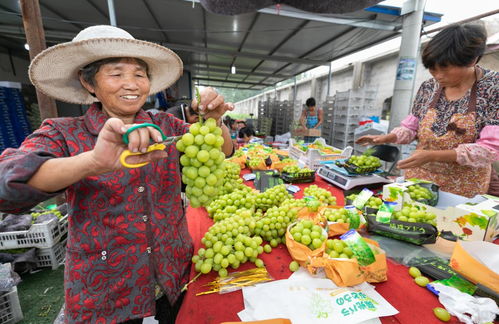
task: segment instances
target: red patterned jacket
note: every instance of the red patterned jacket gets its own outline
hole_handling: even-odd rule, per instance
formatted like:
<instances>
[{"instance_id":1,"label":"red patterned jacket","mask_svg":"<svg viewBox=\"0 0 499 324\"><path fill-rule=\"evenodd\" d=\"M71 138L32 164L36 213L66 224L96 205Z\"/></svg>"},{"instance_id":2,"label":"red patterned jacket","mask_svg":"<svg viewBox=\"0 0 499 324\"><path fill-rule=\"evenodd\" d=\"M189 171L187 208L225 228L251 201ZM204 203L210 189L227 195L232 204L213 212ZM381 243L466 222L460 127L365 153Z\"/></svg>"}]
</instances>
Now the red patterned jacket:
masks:
<instances>
[{"instance_id":1,"label":"red patterned jacket","mask_svg":"<svg viewBox=\"0 0 499 324\"><path fill-rule=\"evenodd\" d=\"M160 284L172 304L178 298L182 286L187 280L193 247L180 197L180 181L177 149L172 145L167 149L169 157L141 168L121 170L99 176L88 177L66 188L68 203L70 207L65 276L66 321L70 323L118 323L131 319L149 316L155 313L155 283ZM93 105L83 117L46 119L41 127L27 138L19 149L6 149L0 157L0 211L19 212L60 193L47 194L30 187L26 183L43 162L51 158L73 156L92 149L96 142L97 136L107 118L97 105ZM136 116L135 123L156 123L167 136L184 134L189 126L170 114L160 113L153 116L142 110Z\"/></svg>"}]
</instances>

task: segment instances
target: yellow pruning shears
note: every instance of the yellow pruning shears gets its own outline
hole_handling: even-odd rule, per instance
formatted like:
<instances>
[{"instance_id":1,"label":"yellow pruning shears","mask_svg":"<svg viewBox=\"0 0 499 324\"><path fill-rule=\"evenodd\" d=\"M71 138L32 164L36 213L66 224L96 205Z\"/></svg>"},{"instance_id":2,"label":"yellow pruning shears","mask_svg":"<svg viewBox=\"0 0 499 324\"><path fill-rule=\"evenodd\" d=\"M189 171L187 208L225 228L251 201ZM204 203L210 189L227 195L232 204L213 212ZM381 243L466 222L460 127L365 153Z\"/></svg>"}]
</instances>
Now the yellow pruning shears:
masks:
<instances>
[{"instance_id":1,"label":"yellow pruning shears","mask_svg":"<svg viewBox=\"0 0 499 324\"><path fill-rule=\"evenodd\" d=\"M125 144L129 145L129 134L133 131L139 128L152 127L159 131L162 137L163 142L150 145L145 153L139 152L132 152L128 149L123 152L120 156L120 161L123 166L129 168L138 168L146 165L150 162L146 162L135 164L130 164L125 161L129 156L140 155L154 151L158 150L162 150L166 149L168 145L175 143L183 136L177 136L167 137L162 131L160 127L154 124L148 123L144 123L133 126L127 130L125 134L123 134L123 140Z\"/></svg>"}]
</instances>

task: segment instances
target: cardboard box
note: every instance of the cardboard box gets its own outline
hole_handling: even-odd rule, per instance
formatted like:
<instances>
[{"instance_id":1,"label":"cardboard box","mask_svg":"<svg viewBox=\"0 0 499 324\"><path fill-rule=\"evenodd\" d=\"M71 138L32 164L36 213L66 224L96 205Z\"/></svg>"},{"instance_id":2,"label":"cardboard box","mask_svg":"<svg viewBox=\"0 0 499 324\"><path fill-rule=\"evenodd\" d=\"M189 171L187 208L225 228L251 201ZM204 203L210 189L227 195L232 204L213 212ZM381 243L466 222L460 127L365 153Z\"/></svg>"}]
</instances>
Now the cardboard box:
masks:
<instances>
[{"instance_id":1,"label":"cardboard box","mask_svg":"<svg viewBox=\"0 0 499 324\"><path fill-rule=\"evenodd\" d=\"M417 179L412 179L406 181L402 183L392 183L384 185L383 188L382 199L385 201L390 201L398 203L394 207L395 212L402 208L404 203L412 204L416 202L410 197L408 188L413 185L417 184L428 188L433 194L433 198L430 200L425 200L426 204L434 206L437 202L438 194L438 187L429 181Z\"/></svg>"},{"instance_id":2,"label":"cardboard box","mask_svg":"<svg viewBox=\"0 0 499 324\"><path fill-rule=\"evenodd\" d=\"M298 128L292 131L292 133L293 136L313 136L320 137L321 135L321 129L308 129Z\"/></svg>"},{"instance_id":3,"label":"cardboard box","mask_svg":"<svg viewBox=\"0 0 499 324\"><path fill-rule=\"evenodd\" d=\"M490 242L499 237L499 198L491 196L486 196L486 200L477 204L466 203L448 207L444 209L434 207L418 202L413 201L408 194L408 187L415 183L411 181L407 181L403 183L392 183L383 186L383 200L397 202L394 209L399 210L403 207L403 202L425 207L427 211L436 214L437 228L441 231L450 231L461 239L468 241L486 241Z\"/></svg>"},{"instance_id":4,"label":"cardboard box","mask_svg":"<svg viewBox=\"0 0 499 324\"><path fill-rule=\"evenodd\" d=\"M464 241L484 241L493 242L499 235L499 218L498 213L492 214L491 209L481 209L482 207L489 206L493 202L486 201L475 206L472 210L470 205L464 209L462 205L441 209L417 203L414 204L426 207L427 211L436 214L437 227L439 231L450 231Z\"/></svg>"}]
</instances>

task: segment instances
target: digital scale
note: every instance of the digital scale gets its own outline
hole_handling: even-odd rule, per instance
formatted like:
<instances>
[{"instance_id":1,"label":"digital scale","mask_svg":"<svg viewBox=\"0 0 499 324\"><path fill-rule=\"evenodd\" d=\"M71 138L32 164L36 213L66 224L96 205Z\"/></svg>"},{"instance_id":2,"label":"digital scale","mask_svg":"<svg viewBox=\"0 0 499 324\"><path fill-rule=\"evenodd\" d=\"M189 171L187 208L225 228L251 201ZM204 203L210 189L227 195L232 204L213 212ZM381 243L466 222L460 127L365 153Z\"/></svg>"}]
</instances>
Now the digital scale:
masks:
<instances>
[{"instance_id":1,"label":"digital scale","mask_svg":"<svg viewBox=\"0 0 499 324\"><path fill-rule=\"evenodd\" d=\"M318 169L316 174L327 181L345 190L349 190L354 187L358 186L374 184L381 183L391 183L392 181L386 178L380 176L376 174L364 175L353 175L343 168L338 166L334 163L326 164Z\"/></svg>"}]
</instances>

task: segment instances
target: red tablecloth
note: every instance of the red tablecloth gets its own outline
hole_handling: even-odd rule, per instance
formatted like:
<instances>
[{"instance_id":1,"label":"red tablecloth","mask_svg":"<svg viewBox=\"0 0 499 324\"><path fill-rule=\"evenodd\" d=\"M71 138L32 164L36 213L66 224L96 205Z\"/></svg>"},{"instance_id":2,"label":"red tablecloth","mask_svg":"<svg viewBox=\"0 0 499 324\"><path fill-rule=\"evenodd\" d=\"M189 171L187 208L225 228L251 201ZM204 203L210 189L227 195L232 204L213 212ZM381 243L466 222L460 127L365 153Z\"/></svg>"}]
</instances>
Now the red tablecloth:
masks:
<instances>
[{"instance_id":1,"label":"red tablecloth","mask_svg":"<svg viewBox=\"0 0 499 324\"><path fill-rule=\"evenodd\" d=\"M408 273L407 267L400 265L388 260L388 281L380 284L375 284L377 291L401 313L396 315L382 318L382 323L420 324L442 323L433 315L432 308L437 307L442 307L435 296L427 290L416 285ZM225 321L239 321L237 313L244 309L241 291L220 295L215 294L196 296L197 293L208 290L204 285L216 279L216 273L212 272L207 275L200 276L188 289L176 322L178 324L218 324ZM267 270L276 280L288 278L291 274L288 265L292 260L285 246L280 245L269 254L263 253L260 257L265 263ZM194 209L189 207L187 211L187 215L189 230L194 242L196 252L201 246L201 239L213 223L203 208ZM315 182L318 186L330 190L337 198L337 205L343 205L343 195L342 191L317 177ZM237 271L246 270L255 266L251 262L241 266ZM294 196L300 199L303 195L303 189ZM456 318L452 318L448 323L459 323ZM193 266L191 272L191 279L196 275ZM302 189L310 184L298 185Z\"/></svg>"}]
</instances>

